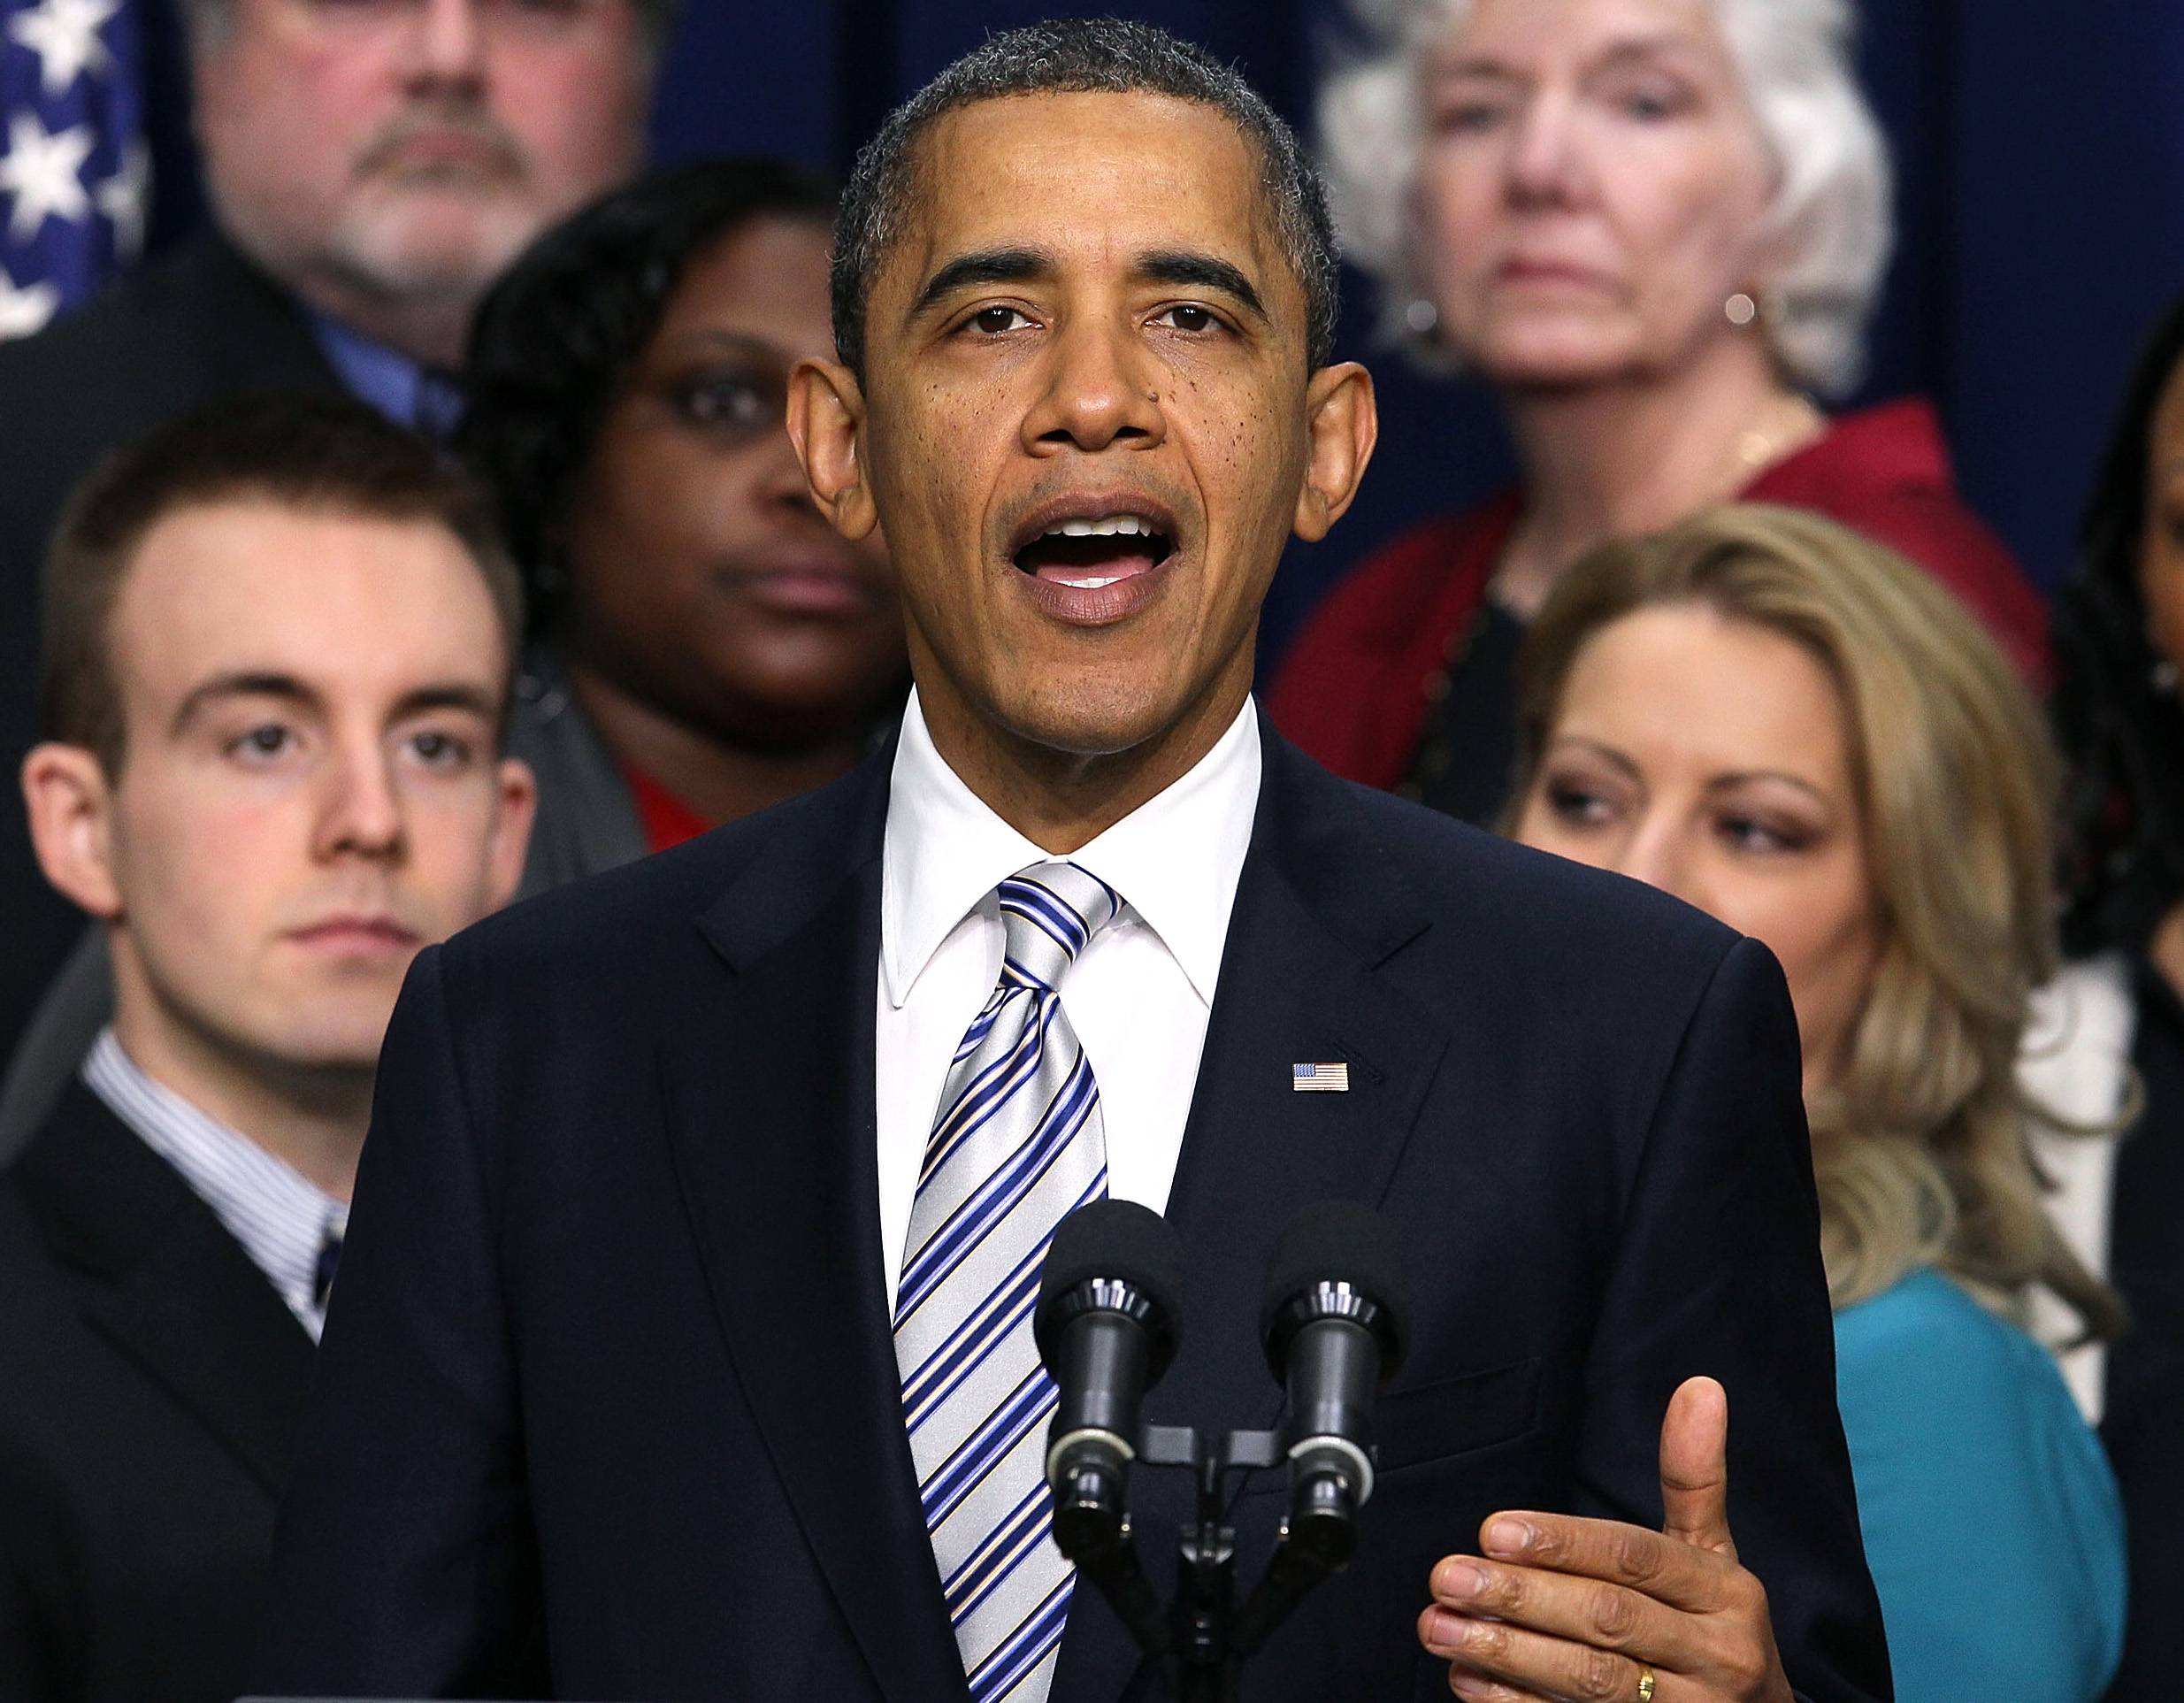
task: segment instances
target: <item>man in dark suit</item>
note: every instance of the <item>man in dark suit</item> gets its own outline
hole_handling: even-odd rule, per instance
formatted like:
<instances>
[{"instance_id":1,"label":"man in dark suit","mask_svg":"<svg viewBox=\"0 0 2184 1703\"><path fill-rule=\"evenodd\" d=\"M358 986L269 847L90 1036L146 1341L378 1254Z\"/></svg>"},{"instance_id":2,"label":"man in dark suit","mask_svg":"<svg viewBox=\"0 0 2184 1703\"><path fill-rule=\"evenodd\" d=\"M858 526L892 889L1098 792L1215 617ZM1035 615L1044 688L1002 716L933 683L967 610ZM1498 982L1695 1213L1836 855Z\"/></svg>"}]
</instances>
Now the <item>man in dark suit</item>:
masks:
<instances>
[{"instance_id":1,"label":"man in dark suit","mask_svg":"<svg viewBox=\"0 0 2184 1703\"><path fill-rule=\"evenodd\" d=\"M1444 1695L1456 1625L1483 1628L1452 1676L1467 1693L1752 1703L1887 1697L1888 1665L1841 1439L1792 1016L1774 961L1690 909L1331 779L1265 727L1248 695L1258 609L1287 536L1319 539L1349 504L1375 438L1369 379L1329 359L1336 262L1318 186L1293 136L1232 73L1143 25L1056 23L993 38L896 113L859 163L836 234L836 363L800 367L789 416L816 500L852 536L882 525L900 572L917 690L894 745L845 782L633 867L530 902L418 958L390 1028L349 1256L282 1531L257 1684L284 1694L1103 1702L1153 1692L1128 1634L1053 1546L1040 1466L1053 1400L1029 1344L1030 1286L1059 1218L1102 1193L1163 1208L1184 1242L1183 1344L1147 1416L1215 1427L1268 1423L1279 1408L1256 1330L1268 1250L1297 1208L1334 1196L1379 1206L1402 1239L1416 1300L1408 1356L1380 1407L1380 1474L1352 1569L1311 1597L1245 1672L1245 1698L1320 1703ZM1159 1575L1192 1487L1149 1471L1133 1483L1136 1533ZM1235 1502L1244 1557L1265 1553L1286 1498L1261 1485ZM1451 1555L1481 1539L1482 1597Z\"/></svg>"},{"instance_id":2,"label":"man in dark suit","mask_svg":"<svg viewBox=\"0 0 2184 1703\"><path fill-rule=\"evenodd\" d=\"M640 159L655 59L676 0L615 0L558 9L455 0L406 6L321 7L288 0L184 0L193 96L212 226L42 334L0 347L0 418L10 423L0 488L0 756L12 765L34 739L35 576L63 498L101 455L214 399L257 390L348 390L404 424L436 430L449 424L456 400L444 374L459 365L471 311L515 253L547 226L627 176ZM0 817L0 895L11 921L11 950L0 976L0 1059L11 1048L45 986L80 935L80 920L39 879L19 817Z\"/></svg>"},{"instance_id":3,"label":"man in dark suit","mask_svg":"<svg viewBox=\"0 0 2184 1703\"><path fill-rule=\"evenodd\" d=\"M226 1703L241 1687L272 1532L364 1126L380 1034L410 957L506 897L519 871L532 794L527 771L497 758L521 598L477 495L422 443L354 402L235 403L172 427L96 476L56 543L46 687L50 736L25 762L24 786L42 861L55 886L103 926L117 970L115 1017L34 1144L0 1181L0 1691L11 1703Z\"/></svg>"}]
</instances>

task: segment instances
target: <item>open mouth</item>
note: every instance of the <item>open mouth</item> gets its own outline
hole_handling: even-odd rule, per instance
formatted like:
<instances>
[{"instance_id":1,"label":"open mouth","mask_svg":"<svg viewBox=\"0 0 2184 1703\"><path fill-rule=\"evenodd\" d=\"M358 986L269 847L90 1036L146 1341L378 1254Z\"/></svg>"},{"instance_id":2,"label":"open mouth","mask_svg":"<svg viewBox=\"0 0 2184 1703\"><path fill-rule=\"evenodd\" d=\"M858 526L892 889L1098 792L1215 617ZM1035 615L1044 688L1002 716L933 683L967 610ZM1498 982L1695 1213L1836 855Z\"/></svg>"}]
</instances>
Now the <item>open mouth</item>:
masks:
<instances>
[{"instance_id":1,"label":"open mouth","mask_svg":"<svg viewBox=\"0 0 2184 1703\"><path fill-rule=\"evenodd\" d=\"M1094 591L1146 574L1162 564L1174 553L1174 540L1161 518L1128 511L1102 516L1055 520L1020 546L1011 559L1019 571L1042 581L1074 590Z\"/></svg>"}]
</instances>

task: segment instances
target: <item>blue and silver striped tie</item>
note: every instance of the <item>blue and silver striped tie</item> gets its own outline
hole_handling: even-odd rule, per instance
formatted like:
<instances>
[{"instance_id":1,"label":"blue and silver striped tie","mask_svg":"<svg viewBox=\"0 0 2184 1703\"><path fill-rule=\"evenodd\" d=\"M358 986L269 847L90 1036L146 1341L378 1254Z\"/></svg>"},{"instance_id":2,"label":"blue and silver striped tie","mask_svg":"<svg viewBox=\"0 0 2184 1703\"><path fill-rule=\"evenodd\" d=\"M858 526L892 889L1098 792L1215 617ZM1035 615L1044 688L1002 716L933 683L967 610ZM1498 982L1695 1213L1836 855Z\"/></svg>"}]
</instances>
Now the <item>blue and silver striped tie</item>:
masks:
<instances>
[{"instance_id":1,"label":"blue and silver striped tie","mask_svg":"<svg viewBox=\"0 0 2184 1703\"><path fill-rule=\"evenodd\" d=\"M935 1555L974 1703L1041 1703L1047 1694L1074 1581L1074 1571L1050 1539L1051 1498L1044 1479L1045 1434L1056 1392L1039 1362L1031 1327L1046 1250L1062 1217L1107 1192L1105 1143L1097 1084L1056 992L1063 974L1092 935L1114 919L1123 901L1112 889L1071 863L1034 864L998 888L1007 947L999 984L960 1044L943 1087L914 1201L896 1300L894 1337L911 1448Z\"/></svg>"}]
</instances>

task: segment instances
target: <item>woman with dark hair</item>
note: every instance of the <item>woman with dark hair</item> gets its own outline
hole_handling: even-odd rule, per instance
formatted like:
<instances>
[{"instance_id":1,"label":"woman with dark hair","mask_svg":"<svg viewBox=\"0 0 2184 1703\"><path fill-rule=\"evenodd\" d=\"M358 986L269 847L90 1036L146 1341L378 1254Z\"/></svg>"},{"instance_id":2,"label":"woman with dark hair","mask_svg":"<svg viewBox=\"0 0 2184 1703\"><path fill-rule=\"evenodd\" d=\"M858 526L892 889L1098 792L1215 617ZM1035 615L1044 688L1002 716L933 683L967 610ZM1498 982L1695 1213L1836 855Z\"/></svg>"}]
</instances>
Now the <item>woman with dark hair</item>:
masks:
<instances>
[{"instance_id":1,"label":"woman with dark hair","mask_svg":"<svg viewBox=\"0 0 2184 1703\"><path fill-rule=\"evenodd\" d=\"M813 507L783 423L786 381L797 359L832 354L826 279L833 193L801 169L773 160L735 158L664 169L604 198L547 234L519 261L479 311L464 381L469 405L456 443L496 492L508 539L531 580L533 625L513 745L540 772L541 805L525 886L534 891L642 855L837 778L866 749L908 683L900 617L884 546L844 542Z\"/></svg>"},{"instance_id":2,"label":"woman with dark hair","mask_svg":"<svg viewBox=\"0 0 2184 1703\"><path fill-rule=\"evenodd\" d=\"M827 279L834 192L821 180L787 163L755 158L697 163L658 172L607 196L540 237L491 293L474 322L458 445L492 488L506 539L526 576L531 633L508 742L537 774L540 795L521 890L527 894L627 862L843 774L891 720L908 682L900 616L884 546L843 542L813 507L784 424L786 378L799 358L833 354ZM46 997L0 1084L0 1158L41 1123L112 1010L109 963L96 939L78 951Z\"/></svg>"},{"instance_id":3,"label":"woman with dark hair","mask_svg":"<svg viewBox=\"0 0 2184 1703\"><path fill-rule=\"evenodd\" d=\"M2177 695L2178 657L2184 655L2184 489L2179 488L2177 455L2184 447L2184 386L2177 382L2184 355L2184 301L2155 326L2132 376L2083 523L2079 564L2057 598L2053 637L2058 672L2053 712L2074 775L2066 802L2065 947L2081 955L2116 946L2146 947L2167 935L2160 955L2184 980L2184 712Z\"/></svg>"},{"instance_id":4,"label":"woman with dark hair","mask_svg":"<svg viewBox=\"0 0 2184 1703\"><path fill-rule=\"evenodd\" d=\"M2132 378L2085 519L2079 564L2057 601L2053 639L2059 677L2052 709L2072 775L2065 804L2064 943L2074 961L2045 995L2047 1046L2032 1047L2025 1070L2078 1115L2131 1119L2121 1142L2082 1147L2074 1163L2050 1164L2062 1185L2055 1209L2067 1233L2104 1266L2132 1314L2129 1331L2102 1356L2081 1352L2073 1372L2097 1414L2123 1493L2130 1532L2133 1608L2123 1667L2109 1695L2111 1703L2174 1698L2184 1663L2184 1562L2169 1539L2184 1510L2184 1239L2177 1230L2184 1208L2184 710L2177 684L2184 659L2184 302L2155 328Z\"/></svg>"}]
</instances>

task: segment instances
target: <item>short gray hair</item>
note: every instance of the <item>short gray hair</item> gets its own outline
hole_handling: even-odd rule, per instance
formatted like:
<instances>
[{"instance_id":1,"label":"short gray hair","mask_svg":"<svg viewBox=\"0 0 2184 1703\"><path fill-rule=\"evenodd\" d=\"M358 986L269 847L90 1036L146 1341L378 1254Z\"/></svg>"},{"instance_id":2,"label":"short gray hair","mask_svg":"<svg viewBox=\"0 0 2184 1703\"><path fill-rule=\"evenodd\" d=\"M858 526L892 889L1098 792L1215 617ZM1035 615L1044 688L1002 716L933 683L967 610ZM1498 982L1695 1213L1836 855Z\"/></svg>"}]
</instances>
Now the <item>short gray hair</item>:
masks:
<instances>
[{"instance_id":1,"label":"short gray hair","mask_svg":"<svg viewBox=\"0 0 2184 1703\"><path fill-rule=\"evenodd\" d=\"M1155 93L1214 108L1231 121L1264 157L1263 186L1276 227L1307 298L1308 358L1315 369L1330 357L1338 306L1339 264L1325 191L1309 155L1292 131L1240 74L1201 50L1146 23L1104 18L1048 21L998 35L951 65L893 112L857 157L841 202L831 265L832 323L839 357L862 379L865 315L873 275L900 226L906 204L915 192L916 148L927 131L943 116L960 108L1008 96L1063 93Z\"/></svg>"},{"instance_id":2,"label":"short gray hair","mask_svg":"<svg viewBox=\"0 0 2184 1703\"><path fill-rule=\"evenodd\" d=\"M1892 177L1886 143L1851 67L1853 19L1848 0L1712 0L1780 177L1768 223L1786 257L1762 293L1762 325L1782 371L1798 387L1836 396L1853 389L1863 369L1864 339L1892 248ZM1467 19L1476 0L1353 0L1374 48L1330 77L1320 101L1321 150L1345 247L1383 287L1381 325L1396 341L1424 341L1407 315L1420 291L1413 199L1424 136L1420 69L1424 54Z\"/></svg>"}]
</instances>

